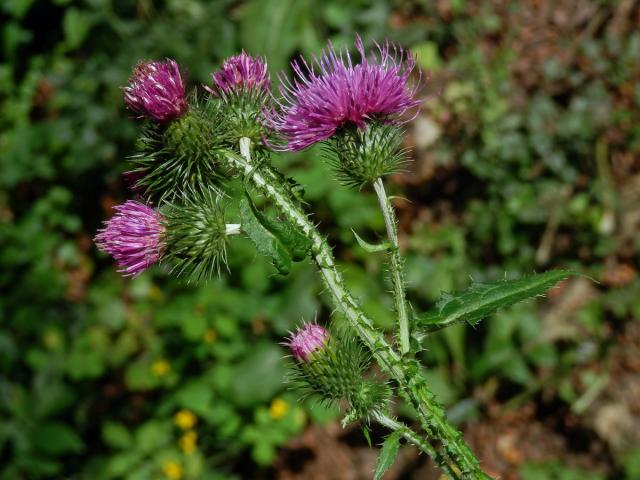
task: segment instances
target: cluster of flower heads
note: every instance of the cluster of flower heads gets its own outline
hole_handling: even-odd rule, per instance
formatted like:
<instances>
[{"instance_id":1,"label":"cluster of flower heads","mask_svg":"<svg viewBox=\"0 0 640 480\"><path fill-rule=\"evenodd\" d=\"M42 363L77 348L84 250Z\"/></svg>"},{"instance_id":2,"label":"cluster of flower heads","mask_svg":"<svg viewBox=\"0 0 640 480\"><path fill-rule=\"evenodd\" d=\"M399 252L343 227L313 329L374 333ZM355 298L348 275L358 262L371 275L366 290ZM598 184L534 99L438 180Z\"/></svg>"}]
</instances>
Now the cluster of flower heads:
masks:
<instances>
[{"instance_id":1,"label":"cluster of flower heads","mask_svg":"<svg viewBox=\"0 0 640 480\"><path fill-rule=\"evenodd\" d=\"M348 51L337 52L331 43L321 58L310 64L304 60L292 64L296 77L293 83L283 79L280 89L282 99L276 102L280 109L267 112L267 124L283 137L285 143L274 147L279 150L298 151L330 138L343 126L352 124L359 128L365 127L367 121L396 119L408 110L417 109L420 101L415 98L417 85L409 86L409 78L415 67L415 57L389 42L378 46L379 58L371 60L367 58L361 39L357 37L355 45L360 55L360 63L355 64Z\"/></svg>"},{"instance_id":2,"label":"cluster of flower heads","mask_svg":"<svg viewBox=\"0 0 640 480\"><path fill-rule=\"evenodd\" d=\"M377 46L378 56L371 59L367 57L361 40L358 36L355 44L360 56L360 63L355 63L347 51L338 52L331 44L321 58L309 63L303 60L291 63L296 77L293 83L283 80L280 90L282 97L263 106L263 124L282 141L273 142L265 138L264 143L274 149L294 151L301 150L315 143L330 139L342 126L353 125L360 129L365 127L369 121L398 122L404 113L419 106L419 101L415 97L417 86L408 84L416 60L409 53L390 43ZM165 229L162 215L152 208L138 202L129 201L116 208L116 215L106 223L95 239L99 248L113 256L125 275L135 276L160 259L163 253ZM162 61L142 62L136 66L128 84L124 89L124 100L127 107L138 115L162 124L167 124L186 115L190 109L186 94L186 76L174 59L167 59ZM243 52L224 61L220 69L212 74L213 87L204 87L215 96L243 95L248 92L269 93L270 83L266 61ZM144 172L136 171L126 174L134 189ZM304 358L305 349L292 343L296 357ZM307 338L324 338L315 330L311 328Z\"/></svg>"},{"instance_id":3,"label":"cluster of flower heads","mask_svg":"<svg viewBox=\"0 0 640 480\"><path fill-rule=\"evenodd\" d=\"M96 235L95 242L98 247L113 257L125 276L137 276L149 267L159 261L166 247L164 217L155 209L140 202L129 200L123 204L115 207L116 213ZM166 123L179 118L186 114L189 108L186 95L186 77L174 59L167 59L162 61L141 62L135 68L124 91L124 101L127 107L139 116L161 123ZM229 93L255 88L269 88L269 79L266 64L258 58L251 57L243 53L224 62L221 70L213 73L214 84L222 91ZM125 181L136 194L143 194L144 190L137 187L138 182L145 174L138 171L125 172Z\"/></svg>"}]
</instances>

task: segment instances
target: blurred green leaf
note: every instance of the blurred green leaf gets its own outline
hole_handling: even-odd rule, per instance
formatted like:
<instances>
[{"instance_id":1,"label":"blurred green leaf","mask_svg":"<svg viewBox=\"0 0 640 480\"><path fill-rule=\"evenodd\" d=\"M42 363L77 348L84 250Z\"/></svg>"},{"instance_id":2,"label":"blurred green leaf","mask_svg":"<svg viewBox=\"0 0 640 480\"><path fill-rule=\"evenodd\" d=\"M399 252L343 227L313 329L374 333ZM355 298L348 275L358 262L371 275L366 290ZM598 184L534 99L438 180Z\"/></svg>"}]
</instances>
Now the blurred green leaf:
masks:
<instances>
[{"instance_id":1,"label":"blurred green leaf","mask_svg":"<svg viewBox=\"0 0 640 480\"><path fill-rule=\"evenodd\" d=\"M242 406L255 405L268 400L282 387L282 379L284 378L285 370L282 358L283 354L281 349L269 342L259 342L236 367L231 390L238 404Z\"/></svg>"},{"instance_id":2,"label":"blurred green leaf","mask_svg":"<svg viewBox=\"0 0 640 480\"><path fill-rule=\"evenodd\" d=\"M34 444L37 449L44 453L52 455L59 455L73 453L79 453L84 451L85 447L84 443L79 435L71 428L65 424L60 422L50 422L39 426L35 429L33 437Z\"/></svg>"}]
</instances>

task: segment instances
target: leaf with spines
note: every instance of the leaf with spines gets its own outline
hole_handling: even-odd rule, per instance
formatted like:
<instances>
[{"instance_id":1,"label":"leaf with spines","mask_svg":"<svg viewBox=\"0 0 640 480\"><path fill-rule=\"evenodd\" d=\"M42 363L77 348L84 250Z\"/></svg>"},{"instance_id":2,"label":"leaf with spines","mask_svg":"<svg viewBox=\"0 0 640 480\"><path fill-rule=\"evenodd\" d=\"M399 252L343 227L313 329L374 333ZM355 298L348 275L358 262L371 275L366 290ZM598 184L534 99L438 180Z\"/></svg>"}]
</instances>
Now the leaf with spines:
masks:
<instances>
[{"instance_id":1,"label":"leaf with spines","mask_svg":"<svg viewBox=\"0 0 640 480\"><path fill-rule=\"evenodd\" d=\"M443 293L433 309L421 315L415 317L416 328L425 332L433 332L457 323L465 322L473 326L499 309L513 305L521 301L541 295L554 286L560 281L577 274L569 270L553 270L540 274L536 274L516 280L505 280L493 283L474 283L465 291L453 294Z\"/></svg>"},{"instance_id":2,"label":"leaf with spines","mask_svg":"<svg viewBox=\"0 0 640 480\"><path fill-rule=\"evenodd\" d=\"M374 474L374 480L380 480L386 472L392 465L395 461L399 450L400 442L402 435L402 431L395 431L386 438L381 449Z\"/></svg>"},{"instance_id":3,"label":"leaf with spines","mask_svg":"<svg viewBox=\"0 0 640 480\"><path fill-rule=\"evenodd\" d=\"M388 242L384 242L380 244L372 244L367 242L363 239L352 229L352 231L360 247L364 249L368 253L374 253L382 251L387 251L391 248L391 244Z\"/></svg>"},{"instance_id":4,"label":"leaf with spines","mask_svg":"<svg viewBox=\"0 0 640 480\"><path fill-rule=\"evenodd\" d=\"M259 222L283 244L290 254L293 260L298 261L303 260L307 255L311 247L312 243L311 239L305 235L288 222L276 218L272 218L259 210L250 202L253 213Z\"/></svg>"},{"instance_id":5,"label":"leaf with spines","mask_svg":"<svg viewBox=\"0 0 640 480\"><path fill-rule=\"evenodd\" d=\"M288 251L279 239L263 226L255 214L257 210L249 198L243 198L240 202L240 208L239 208L243 230L255 246L259 253L266 256L271 259L272 263L281 275L287 275L290 270L292 261Z\"/></svg>"}]
</instances>

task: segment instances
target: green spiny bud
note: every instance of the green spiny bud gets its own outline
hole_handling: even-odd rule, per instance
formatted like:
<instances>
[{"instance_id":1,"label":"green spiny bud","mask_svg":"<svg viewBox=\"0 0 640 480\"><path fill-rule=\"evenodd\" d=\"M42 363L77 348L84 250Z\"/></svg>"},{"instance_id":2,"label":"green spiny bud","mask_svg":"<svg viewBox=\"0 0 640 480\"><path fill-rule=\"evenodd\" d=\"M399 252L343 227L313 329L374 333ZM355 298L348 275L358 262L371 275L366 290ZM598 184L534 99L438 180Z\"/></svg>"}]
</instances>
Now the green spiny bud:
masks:
<instances>
[{"instance_id":1,"label":"green spiny bud","mask_svg":"<svg viewBox=\"0 0 640 480\"><path fill-rule=\"evenodd\" d=\"M306 324L290 337L288 344L296 362L293 378L294 383L309 394L317 394L325 401L330 403L346 400L349 405L349 417L353 417L367 419L372 411L386 411L390 396L390 391L387 385L378 383L371 379L365 379L364 375L370 364L370 356L355 338L342 334L333 337L321 326L314 324Z\"/></svg>"},{"instance_id":2,"label":"green spiny bud","mask_svg":"<svg viewBox=\"0 0 640 480\"><path fill-rule=\"evenodd\" d=\"M229 235L240 233L240 226L236 224L226 224L223 211L216 193L210 190L203 192L191 192L188 196L183 194L180 203L168 203L162 208L165 230L164 240L166 245L162 262L168 264L173 274L186 277L193 281L206 280L212 277L219 269L220 264L226 262L226 245Z\"/></svg>"},{"instance_id":3,"label":"green spiny bud","mask_svg":"<svg viewBox=\"0 0 640 480\"><path fill-rule=\"evenodd\" d=\"M243 52L237 55L226 59L218 70L212 73L213 87L205 87L213 96L219 98L223 118L230 137L234 139L235 145L241 137L250 138L254 144L259 144L267 133L262 123L262 113L270 99L270 81L266 61L262 58L252 56Z\"/></svg>"},{"instance_id":4,"label":"green spiny bud","mask_svg":"<svg viewBox=\"0 0 640 480\"><path fill-rule=\"evenodd\" d=\"M391 123L371 122L361 129L349 124L344 126L324 144L324 150L325 156L338 175L338 179L344 184L355 187L360 187L365 184L373 182L383 176L400 171L405 160L405 151L402 146L403 138L403 132L401 128Z\"/></svg>"},{"instance_id":5,"label":"green spiny bud","mask_svg":"<svg viewBox=\"0 0 640 480\"><path fill-rule=\"evenodd\" d=\"M169 124L147 123L138 142L139 153L131 158L139 177L134 187L143 191L148 195L162 199L173 199L186 190L200 190L220 187L224 173L218 160L218 151L225 143L225 136L220 109L215 101L201 101L193 95L190 102L189 110Z\"/></svg>"}]
</instances>

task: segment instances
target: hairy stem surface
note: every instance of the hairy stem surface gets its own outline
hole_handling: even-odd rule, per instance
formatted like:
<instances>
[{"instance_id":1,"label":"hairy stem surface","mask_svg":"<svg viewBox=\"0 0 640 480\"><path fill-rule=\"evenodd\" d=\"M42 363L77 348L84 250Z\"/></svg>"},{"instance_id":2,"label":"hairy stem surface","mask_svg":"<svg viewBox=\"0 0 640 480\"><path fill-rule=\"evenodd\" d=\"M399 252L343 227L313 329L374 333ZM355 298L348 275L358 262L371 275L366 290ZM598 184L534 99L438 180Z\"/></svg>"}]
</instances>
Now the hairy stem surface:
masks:
<instances>
[{"instance_id":1,"label":"hairy stem surface","mask_svg":"<svg viewBox=\"0 0 640 480\"><path fill-rule=\"evenodd\" d=\"M251 162L251 140L243 137L240 141L240 156L230 151L221 151L229 166L241 171L250 182L270 200L286 219L294 225L312 241L311 252L325 285L330 292L336 305L373 355L382 370L397 382L401 394L417 411L422 428L433 438L442 441L442 452L430 452L435 455L434 460L445 472L460 471L463 479L486 479L491 478L482 472L477 460L457 430L448 423L444 412L427 387L418 362L405 360L389 345L382 334L373 327L373 323L361 310L355 300L346 288L341 275L337 270L331 249L328 244L282 184L282 179L269 168L261 168Z\"/></svg>"},{"instance_id":2,"label":"hairy stem surface","mask_svg":"<svg viewBox=\"0 0 640 480\"><path fill-rule=\"evenodd\" d=\"M421 451L428 454L432 458L437 458L438 454L436 450L432 445L425 441L415 432L406 425L391 417L377 412L373 413L373 420L393 431L400 431L405 440L417 447ZM450 478L454 479L458 479L461 477L447 464L441 465L441 467Z\"/></svg>"},{"instance_id":3,"label":"hairy stem surface","mask_svg":"<svg viewBox=\"0 0 640 480\"><path fill-rule=\"evenodd\" d=\"M398 335L400 350L403 355L409 352L410 348L410 337L403 272L403 267L402 260L400 255L397 231L397 222L395 216L394 210L385 191L384 185L382 179L378 178L373 184L383 215L387 233L391 248L389 253L390 261L391 278L396 311L398 316Z\"/></svg>"}]
</instances>

